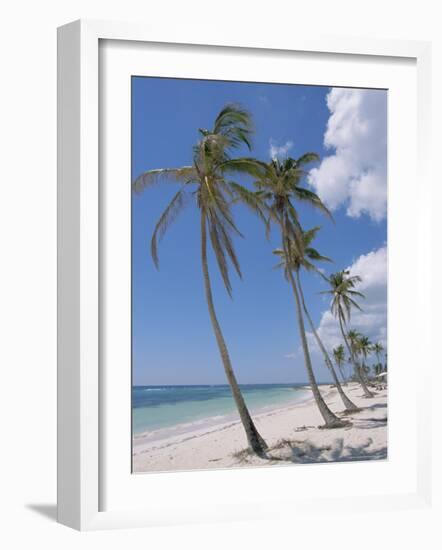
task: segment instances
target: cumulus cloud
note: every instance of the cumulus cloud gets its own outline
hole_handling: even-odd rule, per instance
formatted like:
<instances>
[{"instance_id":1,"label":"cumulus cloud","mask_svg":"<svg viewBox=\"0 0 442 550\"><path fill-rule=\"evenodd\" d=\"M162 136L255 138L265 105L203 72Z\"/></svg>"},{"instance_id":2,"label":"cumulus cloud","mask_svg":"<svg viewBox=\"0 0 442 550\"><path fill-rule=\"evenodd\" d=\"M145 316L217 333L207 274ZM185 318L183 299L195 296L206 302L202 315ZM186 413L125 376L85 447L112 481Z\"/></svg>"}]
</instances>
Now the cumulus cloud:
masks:
<instances>
[{"instance_id":1,"label":"cumulus cloud","mask_svg":"<svg viewBox=\"0 0 442 550\"><path fill-rule=\"evenodd\" d=\"M288 152L293 146L293 142L289 140L287 142L280 146L277 145L273 139L270 139L269 148L269 154L272 159L282 158L286 157Z\"/></svg>"},{"instance_id":2,"label":"cumulus cloud","mask_svg":"<svg viewBox=\"0 0 442 550\"><path fill-rule=\"evenodd\" d=\"M365 295L365 299L357 299L363 311L352 310L352 314L350 323L351 327L369 337L372 342L381 342L385 347L387 343L387 249L385 246L361 256L348 268L351 275L358 275L362 277L362 282L358 284L358 290ZM319 325L318 332L326 347L330 350L343 342L338 322L328 309L322 315Z\"/></svg>"},{"instance_id":3,"label":"cumulus cloud","mask_svg":"<svg viewBox=\"0 0 442 550\"><path fill-rule=\"evenodd\" d=\"M331 210L346 206L347 215L356 219L365 213L374 220L379 221L385 218L387 207L387 93L381 90L362 90L339 88L332 88L327 97L327 104L330 114L324 138L324 144L327 149L333 150L333 154L326 156L318 167L311 170L308 180L310 184Z\"/></svg>"},{"instance_id":4,"label":"cumulus cloud","mask_svg":"<svg viewBox=\"0 0 442 550\"><path fill-rule=\"evenodd\" d=\"M384 246L359 257L348 269L351 275L360 275L363 281L358 284L358 290L365 295L365 299L357 299L363 311L352 310L350 323L350 327L366 335L373 343L380 342L387 348L387 248ZM320 337L327 350L331 352L333 348L343 343L338 320L331 314L327 301L327 309L323 311L317 330ZM327 371L323 364L323 357L313 333L308 331L307 336L308 344L312 359L320 379L327 377ZM284 358L299 361L303 359L303 353L301 344L295 351L285 354Z\"/></svg>"}]
</instances>

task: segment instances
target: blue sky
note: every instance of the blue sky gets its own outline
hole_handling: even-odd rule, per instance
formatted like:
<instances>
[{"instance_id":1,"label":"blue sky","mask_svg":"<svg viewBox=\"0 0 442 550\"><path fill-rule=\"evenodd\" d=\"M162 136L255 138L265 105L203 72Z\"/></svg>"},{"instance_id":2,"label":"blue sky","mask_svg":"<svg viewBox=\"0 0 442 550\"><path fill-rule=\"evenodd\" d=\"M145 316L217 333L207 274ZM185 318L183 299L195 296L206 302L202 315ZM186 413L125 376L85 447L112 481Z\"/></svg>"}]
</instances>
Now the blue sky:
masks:
<instances>
[{"instance_id":1,"label":"blue sky","mask_svg":"<svg viewBox=\"0 0 442 550\"><path fill-rule=\"evenodd\" d=\"M176 184L166 183L149 189L132 199L132 265L133 379L135 384L210 384L225 383L223 370L209 320L203 292L200 258L199 222L195 205L188 207L170 228L160 244L160 271L156 270L150 256L150 240L155 223L176 190ZM255 127L252 155L269 161L272 146L284 148L295 158L308 151L315 151L323 158L339 155L340 133L334 146L324 148L324 136L334 108L339 113L329 97L330 88L323 87L167 79L134 77L132 81L132 169L133 179L148 169L191 165L192 147L198 138L197 129L211 127L218 112L227 103L238 102L252 113ZM266 242L262 224L240 205L234 211L237 224L246 238L234 241L244 275L241 282L232 271L233 300L228 297L211 256L210 265L216 309L229 349L233 365L240 383L303 382L307 380L299 343L293 296L280 271L274 270L275 260L271 251L279 245L277 232ZM371 185L362 179L370 173L369 158L356 168L347 147L336 161L350 171L360 170L359 176L351 174L353 185L347 184L347 196L342 195L342 177L336 184L341 199L334 201L333 189L325 188L334 177L328 177L329 165L317 164L317 179L310 181L313 188L324 193L332 204L335 223L307 207L298 206L303 227L323 226L315 243L319 251L334 259L334 264L323 266L330 272L352 265L361 257L384 246L386 241L386 218L372 202L365 204L367 193L354 194L356 186ZM329 302L317 293L325 288L318 277L303 274L304 292L314 320L320 327ZM318 381L328 381L329 377L320 356L312 350ZM351 105L346 96L339 100L339 108L347 113ZM386 92L372 91L376 96L386 103ZM360 100L357 107L360 116L371 111L362 109Z\"/></svg>"}]
</instances>

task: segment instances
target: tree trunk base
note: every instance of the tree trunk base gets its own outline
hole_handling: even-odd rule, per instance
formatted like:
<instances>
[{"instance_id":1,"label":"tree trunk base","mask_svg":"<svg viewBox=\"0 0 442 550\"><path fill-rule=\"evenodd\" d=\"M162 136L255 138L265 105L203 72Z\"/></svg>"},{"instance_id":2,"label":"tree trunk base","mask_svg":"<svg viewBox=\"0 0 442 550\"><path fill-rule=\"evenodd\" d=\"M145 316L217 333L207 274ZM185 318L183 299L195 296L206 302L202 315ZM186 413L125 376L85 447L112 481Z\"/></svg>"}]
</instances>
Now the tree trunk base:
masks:
<instances>
[{"instance_id":1,"label":"tree trunk base","mask_svg":"<svg viewBox=\"0 0 442 550\"><path fill-rule=\"evenodd\" d=\"M247 429L248 448L250 452L261 458L267 458L266 450L267 452L268 446L264 439L263 439L250 419L251 426L250 424L248 431Z\"/></svg>"},{"instance_id":2,"label":"tree trunk base","mask_svg":"<svg viewBox=\"0 0 442 550\"><path fill-rule=\"evenodd\" d=\"M347 396L343 391L342 388L338 388L342 400L345 407L345 411L348 412L355 412L359 409L358 408Z\"/></svg>"},{"instance_id":3,"label":"tree trunk base","mask_svg":"<svg viewBox=\"0 0 442 550\"><path fill-rule=\"evenodd\" d=\"M317 427L320 429L336 429L341 428L348 427L352 425L350 421L345 420L337 419Z\"/></svg>"},{"instance_id":4,"label":"tree trunk base","mask_svg":"<svg viewBox=\"0 0 442 550\"><path fill-rule=\"evenodd\" d=\"M352 407L349 407L345 409L342 413L343 415L347 415L356 413L361 411L362 409L356 406Z\"/></svg>"},{"instance_id":5,"label":"tree trunk base","mask_svg":"<svg viewBox=\"0 0 442 550\"><path fill-rule=\"evenodd\" d=\"M368 392L367 394L363 393L365 394L361 397L368 399L374 398L376 394L372 392Z\"/></svg>"},{"instance_id":6,"label":"tree trunk base","mask_svg":"<svg viewBox=\"0 0 442 550\"><path fill-rule=\"evenodd\" d=\"M249 453L254 455L262 459L268 459L268 456L266 451L268 448L266 445L266 449L254 449L253 447L249 446L248 449Z\"/></svg>"}]
</instances>

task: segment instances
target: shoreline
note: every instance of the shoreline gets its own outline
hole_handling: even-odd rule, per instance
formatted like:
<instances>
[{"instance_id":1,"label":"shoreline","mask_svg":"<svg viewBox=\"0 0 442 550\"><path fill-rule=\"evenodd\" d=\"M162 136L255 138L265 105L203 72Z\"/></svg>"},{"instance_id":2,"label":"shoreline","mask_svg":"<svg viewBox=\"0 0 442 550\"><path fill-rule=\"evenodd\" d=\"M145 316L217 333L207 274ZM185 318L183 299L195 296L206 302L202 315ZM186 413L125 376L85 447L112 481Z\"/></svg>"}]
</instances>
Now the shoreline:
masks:
<instances>
[{"instance_id":1,"label":"shoreline","mask_svg":"<svg viewBox=\"0 0 442 550\"><path fill-rule=\"evenodd\" d=\"M221 429L226 425L233 425L241 422L235 408L232 412L207 417L173 425L134 433L132 437L134 448L146 443L159 443L165 440L183 437L204 430ZM265 405L254 409L249 408L251 415L255 418L292 408L299 405L305 404L314 398L309 385L303 385L296 389L309 391L309 394L289 403L275 403L272 405ZM332 384L324 384L319 386L330 387ZM324 395L330 390L323 391ZM172 435L167 435L169 431ZM174 430L178 433L173 434Z\"/></svg>"},{"instance_id":2,"label":"shoreline","mask_svg":"<svg viewBox=\"0 0 442 550\"><path fill-rule=\"evenodd\" d=\"M387 390L379 391L373 399L365 399L357 383L350 383L344 390L362 411L344 417L352 422L352 426L330 430L321 429L322 420L312 395L301 402L253 414L255 424L269 446L268 458L264 459L248 454L245 434L238 418L209 427L202 427L161 439L149 441L147 437L133 437L133 473L141 473L218 468L229 468L247 466L268 466L275 463L279 464L381 459L387 457ZM335 388L328 384L328 389L321 392L328 405L336 414L341 415L344 407Z\"/></svg>"}]
</instances>

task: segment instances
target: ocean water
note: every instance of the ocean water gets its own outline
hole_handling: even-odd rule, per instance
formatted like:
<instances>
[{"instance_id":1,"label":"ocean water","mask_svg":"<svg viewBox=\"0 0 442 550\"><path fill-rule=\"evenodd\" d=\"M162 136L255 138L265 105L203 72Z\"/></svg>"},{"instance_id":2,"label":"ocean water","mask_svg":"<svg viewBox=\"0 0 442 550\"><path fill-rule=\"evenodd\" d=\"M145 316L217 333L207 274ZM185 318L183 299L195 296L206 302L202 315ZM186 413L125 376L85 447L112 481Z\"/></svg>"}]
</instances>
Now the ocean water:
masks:
<instances>
[{"instance_id":1,"label":"ocean water","mask_svg":"<svg viewBox=\"0 0 442 550\"><path fill-rule=\"evenodd\" d=\"M134 438L140 437L143 433L143 440L147 438L152 440L187 432L192 430L221 424L238 419L238 414L228 385L195 385L191 386L134 386L132 392L132 418ZM259 384L255 385L241 385L241 390L250 411L255 414L301 402L311 397L311 392L305 385L297 384Z\"/></svg>"}]
</instances>

